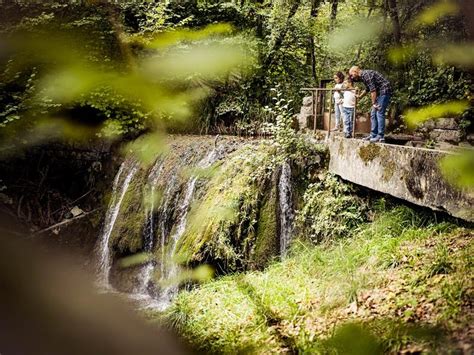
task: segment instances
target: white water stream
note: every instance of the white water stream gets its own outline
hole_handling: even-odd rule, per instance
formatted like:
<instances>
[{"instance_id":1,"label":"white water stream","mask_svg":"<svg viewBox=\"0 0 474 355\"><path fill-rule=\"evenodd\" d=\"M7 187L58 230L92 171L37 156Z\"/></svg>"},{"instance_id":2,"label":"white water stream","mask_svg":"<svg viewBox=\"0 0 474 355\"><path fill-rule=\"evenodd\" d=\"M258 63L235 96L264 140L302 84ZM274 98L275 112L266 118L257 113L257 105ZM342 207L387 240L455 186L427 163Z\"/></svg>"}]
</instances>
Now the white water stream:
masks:
<instances>
[{"instance_id":1,"label":"white water stream","mask_svg":"<svg viewBox=\"0 0 474 355\"><path fill-rule=\"evenodd\" d=\"M107 212L98 248L99 257L98 266L98 283L100 288L106 289L110 289L109 276L111 265L109 244L109 240L119 212L122 202L131 180L137 171L138 169L138 163L134 161L124 161L121 165L113 183L112 196ZM121 180L121 175L126 175L122 182ZM122 183L119 188L120 182Z\"/></svg>"},{"instance_id":2,"label":"white water stream","mask_svg":"<svg viewBox=\"0 0 474 355\"><path fill-rule=\"evenodd\" d=\"M155 228L155 212L156 186L163 168L161 159L158 159L154 166L153 166L147 179L147 186L146 184L147 193L144 198L149 200L145 202L145 227L143 239L143 251L146 253L151 254L154 246ZM155 265L155 260L151 260L142 266L137 278L137 282L138 284L134 290L134 294L146 296L148 295L148 288L151 281Z\"/></svg>"},{"instance_id":3,"label":"white water stream","mask_svg":"<svg viewBox=\"0 0 474 355\"><path fill-rule=\"evenodd\" d=\"M288 250L288 247L291 241L293 230L293 222L294 218L292 189L291 180L291 168L288 162L286 162L282 165L282 169L278 185L279 195L280 223L280 255L284 258Z\"/></svg>"}]
</instances>

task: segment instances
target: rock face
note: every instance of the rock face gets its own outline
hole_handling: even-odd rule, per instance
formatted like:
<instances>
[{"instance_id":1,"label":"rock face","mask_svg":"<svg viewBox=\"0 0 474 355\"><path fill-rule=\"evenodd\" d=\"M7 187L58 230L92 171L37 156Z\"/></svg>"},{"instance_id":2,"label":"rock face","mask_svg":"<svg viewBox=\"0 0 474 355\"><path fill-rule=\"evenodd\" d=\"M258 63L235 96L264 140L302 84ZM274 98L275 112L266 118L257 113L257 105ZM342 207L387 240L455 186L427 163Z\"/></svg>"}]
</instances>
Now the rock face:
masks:
<instances>
[{"instance_id":1,"label":"rock face","mask_svg":"<svg viewBox=\"0 0 474 355\"><path fill-rule=\"evenodd\" d=\"M453 216L469 221L474 221L474 194L455 188L444 179L438 165L439 160L452 153L433 150L386 144L371 144L364 141L333 136L329 141L330 159L329 170L344 179L352 182L408 201L435 210L444 211Z\"/></svg>"},{"instance_id":2,"label":"rock face","mask_svg":"<svg viewBox=\"0 0 474 355\"><path fill-rule=\"evenodd\" d=\"M303 97L302 106L299 114L296 115L299 124L299 128L302 129L311 127L311 122L313 121L312 100L312 96Z\"/></svg>"},{"instance_id":3,"label":"rock face","mask_svg":"<svg viewBox=\"0 0 474 355\"><path fill-rule=\"evenodd\" d=\"M457 144L461 141L462 137L462 131L460 130L459 123L457 118L441 118L434 120L434 119L424 122L417 130L421 132L429 139L439 142L447 142Z\"/></svg>"},{"instance_id":4,"label":"rock face","mask_svg":"<svg viewBox=\"0 0 474 355\"><path fill-rule=\"evenodd\" d=\"M264 140L247 140L234 137L221 137L217 142L214 136L170 136L167 140L168 150L151 162L141 162L131 151L126 157L115 176L103 227L97 246L98 264L100 285L131 293L136 296L151 298L164 307L177 292L177 286L164 287L156 280L167 281L175 279L180 268L187 266L210 265L218 274L248 269L264 269L274 258L284 254L293 234L294 209L297 195L293 193L293 184L297 185L299 180L292 178L307 173L306 167L319 168L325 160L314 152L309 159L299 162L289 161L274 163L277 152L274 145ZM148 258L124 272L120 261L130 257L141 257L148 254Z\"/></svg>"}]
</instances>

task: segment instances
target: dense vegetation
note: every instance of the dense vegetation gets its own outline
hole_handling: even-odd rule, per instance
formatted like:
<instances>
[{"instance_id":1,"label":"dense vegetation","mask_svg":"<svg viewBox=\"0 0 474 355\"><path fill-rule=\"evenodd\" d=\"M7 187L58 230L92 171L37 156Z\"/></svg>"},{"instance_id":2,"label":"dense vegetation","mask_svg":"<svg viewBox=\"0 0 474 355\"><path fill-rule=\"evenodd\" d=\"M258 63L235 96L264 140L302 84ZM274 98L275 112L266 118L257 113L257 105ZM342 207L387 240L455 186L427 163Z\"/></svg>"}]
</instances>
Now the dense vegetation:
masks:
<instances>
[{"instance_id":1,"label":"dense vegetation","mask_svg":"<svg viewBox=\"0 0 474 355\"><path fill-rule=\"evenodd\" d=\"M275 263L262 272L252 272L227 276L207 283L192 291L182 292L164 318L197 348L212 352L237 353L246 351L271 353L286 352L356 354L368 354L404 351L423 351L448 352L468 346L469 342L463 331L472 321L471 306L473 287L469 274L472 269L472 232L450 222L436 222L433 217L402 206L392 206L382 199L375 202L371 210L373 222L359 224L349 230L354 237L328 240L316 247L303 241L295 244L290 257L283 261ZM322 202L327 210L338 211L333 198L325 197ZM331 225L345 229L343 220Z\"/></svg>"},{"instance_id":2,"label":"dense vegetation","mask_svg":"<svg viewBox=\"0 0 474 355\"><path fill-rule=\"evenodd\" d=\"M471 81L468 71L461 68L466 59L443 56L445 43L461 44L468 35L465 19L457 13L454 2L429 11L425 10L433 0L397 1L288 0L284 1L217 1L213 2L189 1L97 3L81 2L70 4L66 2L31 3L18 1L2 4L1 32L9 49L1 60L0 121L2 127L12 127L18 120L30 124L41 117L69 117L74 121L101 128L99 135L135 134L157 126L199 132L211 130L228 131L229 126L252 134L262 127L261 123L273 119L265 109L273 96L270 89L278 85L291 109L298 108L301 98L300 87L316 86L320 80L330 78L335 71L346 69L354 64L380 70L390 78L395 89L393 114L399 115L407 108L468 98ZM136 72L143 59L166 55L168 46L190 54L186 66L193 66L191 43L198 42L204 49L212 45L220 33L228 35L223 43L243 48L245 58L238 66L216 77L203 76L199 67L183 76L176 73L164 79L160 78L160 71L151 73L169 95L181 93L191 96L190 88L199 88L206 96L194 98L187 124L175 122L182 114L182 98L153 106L148 104L145 91L140 98L103 78L92 85L85 79L100 71L116 72L121 75ZM68 90L67 94L55 95L47 86L50 72L63 75L59 90ZM81 66L81 82L75 82L63 72L64 66ZM210 29L195 35L183 29L197 30L224 22L232 27ZM156 38L165 33L173 34L156 43ZM136 77L130 84L143 85ZM215 62L227 62L223 56ZM173 109L164 109L165 105L174 105Z\"/></svg>"},{"instance_id":3,"label":"dense vegetation","mask_svg":"<svg viewBox=\"0 0 474 355\"><path fill-rule=\"evenodd\" d=\"M117 274L139 268L144 260L168 262L192 275L192 267L210 264L218 276L201 284L188 284L165 313L149 315L182 334L196 349L211 352L369 353L470 350L473 294L472 226L439 214L407 206L350 185L327 172L327 151L312 137L293 130L294 115L304 95L300 88L319 85L353 65L379 70L389 78L395 88L391 113L401 131L431 118L456 116L464 137L471 133L472 97L472 20L467 0L287 0L195 1L45 2L14 1L0 2L0 158L18 154L18 150L57 140L115 142L138 170L124 192L115 215L118 219L107 243L115 259ZM161 247L144 251L145 215L153 215L164 196L147 196L150 171L160 159L166 163L156 191L164 192L173 182L173 209L163 203L167 225L163 230ZM283 165L291 166L295 210L294 241L287 257L280 258L278 184ZM32 199L40 217L45 203L48 211L43 227L58 223L84 195L58 199L60 207L44 198L47 188L30 184L28 193L20 192L13 203L21 220L22 209L30 209ZM451 155L440 163L450 182L468 190L474 186L473 153L469 146L465 154ZM192 144L171 145L174 154L166 155L164 132L216 133L263 136L269 138L244 144L240 138L193 137ZM184 210L186 228L172 247L165 245L166 234L177 230L174 219L182 211L177 207L189 181L201 185ZM218 139L240 142L200 172L198 163L205 154L218 151ZM38 171L38 185L42 185L50 171ZM369 99L359 103L362 111L370 109ZM187 274L170 283L194 280ZM87 181L88 195L96 181ZM62 213L50 219L51 208ZM98 161L88 169L103 169ZM28 211L28 224L37 213Z\"/></svg>"}]
</instances>

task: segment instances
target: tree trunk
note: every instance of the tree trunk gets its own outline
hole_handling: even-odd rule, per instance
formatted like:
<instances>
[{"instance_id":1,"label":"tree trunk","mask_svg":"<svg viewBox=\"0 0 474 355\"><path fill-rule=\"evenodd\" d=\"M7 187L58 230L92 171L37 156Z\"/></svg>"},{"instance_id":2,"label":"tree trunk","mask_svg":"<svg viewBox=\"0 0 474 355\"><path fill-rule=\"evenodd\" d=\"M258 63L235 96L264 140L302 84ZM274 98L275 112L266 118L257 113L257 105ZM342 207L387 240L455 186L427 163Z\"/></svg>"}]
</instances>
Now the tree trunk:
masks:
<instances>
[{"instance_id":1,"label":"tree trunk","mask_svg":"<svg viewBox=\"0 0 474 355\"><path fill-rule=\"evenodd\" d=\"M335 23L337 15L338 7L339 0L332 0L331 10L330 19L330 30L331 30L335 27Z\"/></svg>"},{"instance_id":2,"label":"tree trunk","mask_svg":"<svg viewBox=\"0 0 474 355\"><path fill-rule=\"evenodd\" d=\"M313 81L317 82L316 68L316 64L315 45L314 34L311 33L308 39L307 61L307 65L311 65L311 74ZM321 4L324 0L311 0L311 6L310 15L311 26L312 28L319 13L319 9Z\"/></svg>"},{"instance_id":3,"label":"tree trunk","mask_svg":"<svg viewBox=\"0 0 474 355\"><path fill-rule=\"evenodd\" d=\"M399 15L396 0L389 0L387 1L389 14L391 18L393 26L393 30L394 38L396 45L400 45L401 43L401 28L399 19Z\"/></svg>"},{"instance_id":4,"label":"tree trunk","mask_svg":"<svg viewBox=\"0 0 474 355\"><path fill-rule=\"evenodd\" d=\"M272 46L264 60L262 64L266 67L272 64L275 52L279 50L288 31L289 23L296 13L300 5L301 0L294 0L290 8L290 10L287 16L286 22L284 27L278 34Z\"/></svg>"},{"instance_id":5,"label":"tree trunk","mask_svg":"<svg viewBox=\"0 0 474 355\"><path fill-rule=\"evenodd\" d=\"M474 37L474 2L471 0L459 0L461 7L461 12L463 15L465 19L466 23L466 29L468 33L468 38L472 40Z\"/></svg>"},{"instance_id":6,"label":"tree trunk","mask_svg":"<svg viewBox=\"0 0 474 355\"><path fill-rule=\"evenodd\" d=\"M360 58L362 47L362 42L359 46L356 56L354 60L354 62L356 65ZM373 7L370 7L367 16L367 20L369 19L372 13L373 9Z\"/></svg>"}]
</instances>

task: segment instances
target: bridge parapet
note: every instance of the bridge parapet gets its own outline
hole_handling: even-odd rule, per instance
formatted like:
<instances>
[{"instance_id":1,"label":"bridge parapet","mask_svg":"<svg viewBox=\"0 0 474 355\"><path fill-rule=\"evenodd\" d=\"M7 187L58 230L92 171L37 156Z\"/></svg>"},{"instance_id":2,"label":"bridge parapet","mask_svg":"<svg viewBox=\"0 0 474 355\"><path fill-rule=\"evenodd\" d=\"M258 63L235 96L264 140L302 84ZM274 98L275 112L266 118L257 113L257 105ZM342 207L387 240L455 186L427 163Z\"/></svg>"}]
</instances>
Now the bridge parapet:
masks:
<instances>
[{"instance_id":1,"label":"bridge parapet","mask_svg":"<svg viewBox=\"0 0 474 355\"><path fill-rule=\"evenodd\" d=\"M330 153L330 159L329 170L343 179L392 196L403 199L421 206L429 207L434 210L445 211L451 215L469 221L474 222L474 193L454 187L447 182L442 175L438 163L443 157L454 153L436 150L388 144L374 144L356 139L346 139L333 134L327 141Z\"/></svg>"}]
</instances>

